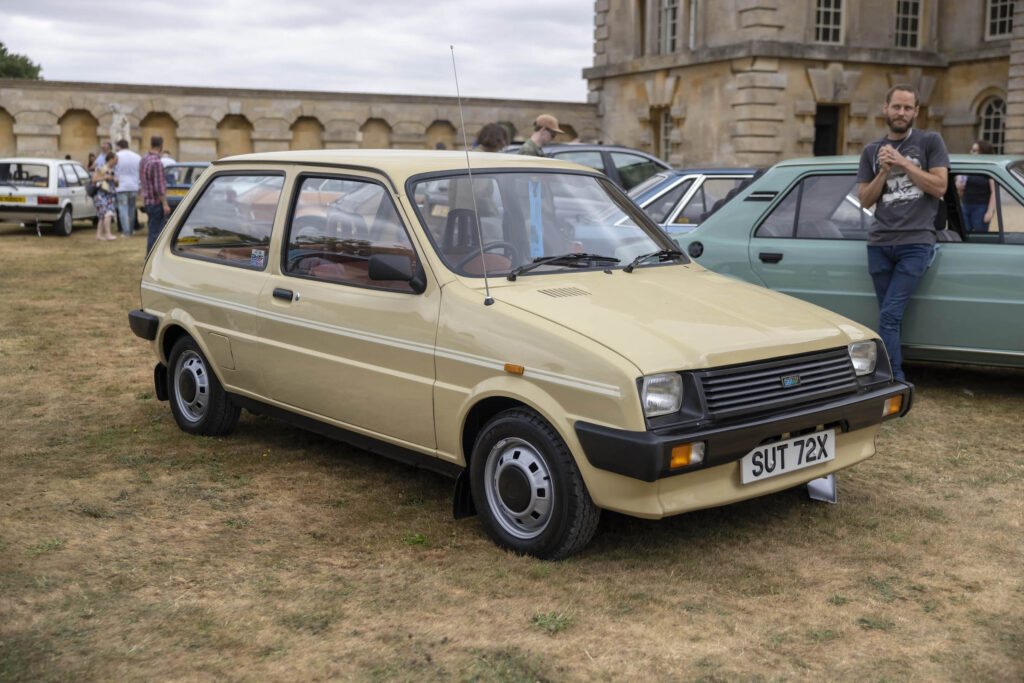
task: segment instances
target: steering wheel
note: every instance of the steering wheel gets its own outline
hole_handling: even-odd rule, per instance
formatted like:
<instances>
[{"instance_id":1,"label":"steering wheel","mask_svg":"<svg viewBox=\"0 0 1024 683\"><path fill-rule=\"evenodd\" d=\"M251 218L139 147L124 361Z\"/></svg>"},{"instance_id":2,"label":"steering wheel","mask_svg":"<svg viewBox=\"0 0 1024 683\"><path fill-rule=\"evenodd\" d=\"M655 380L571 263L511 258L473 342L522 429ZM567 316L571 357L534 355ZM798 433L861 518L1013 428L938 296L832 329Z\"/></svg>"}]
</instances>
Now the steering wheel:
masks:
<instances>
[{"instance_id":1,"label":"steering wheel","mask_svg":"<svg viewBox=\"0 0 1024 683\"><path fill-rule=\"evenodd\" d=\"M505 253L505 257L509 259L512 264L518 262L518 252L516 248L512 243L505 241L493 241L485 244L478 250L474 250L468 253L454 265L456 270L461 270L468 264L483 253L496 249L502 249Z\"/></svg>"}]
</instances>

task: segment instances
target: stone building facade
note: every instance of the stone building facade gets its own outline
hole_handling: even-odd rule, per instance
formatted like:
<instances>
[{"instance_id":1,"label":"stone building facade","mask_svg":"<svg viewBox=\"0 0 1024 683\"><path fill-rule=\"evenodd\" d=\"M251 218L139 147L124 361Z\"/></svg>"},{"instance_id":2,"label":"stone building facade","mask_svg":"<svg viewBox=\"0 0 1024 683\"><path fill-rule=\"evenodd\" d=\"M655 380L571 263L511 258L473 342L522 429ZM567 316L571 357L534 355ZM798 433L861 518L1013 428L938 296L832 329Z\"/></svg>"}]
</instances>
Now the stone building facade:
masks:
<instances>
[{"instance_id":1,"label":"stone building facade","mask_svg":"<svg viewBox=\"0 0 1024 683\"><path fill-rule=\"evenodd\" d=\"M444 97L129 85L0 79L0 156L70 156L83 162L102 142L121 135L118 131L128 129L133 149L144 149L153 134L162 135L167 150L180 161L203 161L240 153L294 149L344 148L433 148L441 142L449 149L463 148L458 103L455 97ZM524 137L532 133L532 122L540 112L556 115L565 133L590 139L598 137L594 106L583 103L468 98L462 101L470 145L481 127L488 122L504 122Z\"/></svg>"},{"instance_id":2,"label":"stone building facade","mask_svg":"<svg viewBox=\"0 0 1024 683\"><path fill-rule=\"evenodd\" d=\"M986 137L1008 152L1024 152L1024 35L1013 27L1014 12L1024 25L1024 2L1018 0L631 0L595 0L594 66L584 70L602 139L651 151L676 166L714 165L765 166L785 158L823 154L858 153L865 143L883 134L886 126L880 109L887 91L895 83L911 83L921 92L921 114L917 126L941 131L952 152L966 152L974 138ZM1011 51L1017 61L1011 74Z\"/></svg>"}]
</instances>

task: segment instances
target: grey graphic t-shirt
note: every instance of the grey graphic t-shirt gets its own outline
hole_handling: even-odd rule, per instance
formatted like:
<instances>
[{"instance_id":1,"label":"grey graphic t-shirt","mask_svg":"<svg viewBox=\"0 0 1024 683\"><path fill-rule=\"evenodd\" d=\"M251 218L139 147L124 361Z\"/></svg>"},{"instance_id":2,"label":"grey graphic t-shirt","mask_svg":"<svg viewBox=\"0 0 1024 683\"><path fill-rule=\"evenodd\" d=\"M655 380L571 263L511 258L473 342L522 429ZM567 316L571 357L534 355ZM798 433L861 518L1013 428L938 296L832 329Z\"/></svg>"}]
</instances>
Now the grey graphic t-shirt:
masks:
<instances>
[{"instance_id":1,"label":"grey graphic t-shirt","mask_svg":"<svg viewBox=\"0 0 1024 683\"><path fill-rule=\"evenodd\" d=\"M914 183L902 168L893 167L886 181L885 187L875 207L874 218L869 231L868 245L883 246L914 244L934 244L936 240L934 223L941 199L925 193ZM899 141L889 140L887 136L866 146L861 155L857 181L861 183L870 183L876 176L881 167L876 157L881 145L890 144L913 163L924 170L940 167L949 167L948 153L940 135L932 131L911 129L908 135Z\"/></svg>"}]
</instances>

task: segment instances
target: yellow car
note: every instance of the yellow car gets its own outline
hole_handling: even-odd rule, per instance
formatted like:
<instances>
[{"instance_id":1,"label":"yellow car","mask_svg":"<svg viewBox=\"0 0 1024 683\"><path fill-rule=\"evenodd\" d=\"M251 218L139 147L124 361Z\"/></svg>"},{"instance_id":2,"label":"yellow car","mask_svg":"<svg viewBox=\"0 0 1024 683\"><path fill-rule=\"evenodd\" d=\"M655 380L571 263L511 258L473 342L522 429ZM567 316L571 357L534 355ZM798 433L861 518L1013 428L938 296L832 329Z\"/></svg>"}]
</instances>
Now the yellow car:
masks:
<instances>
[{"instance_id":1,"label":"yellow car","mask_svg":"<svg viewBox=\"0 0 1024 683\"><path fill-rule=\"evenodd\" d=\"M154 346L156 391L183 430L196 434L225 434L235 428L242 407L275 416L360 446L455 476L455 514L479 513L486 531L501 547L543 558L558 559L584 548L594 533L601 508L654 519L759 496L819 478L872 456L879 423L909 410L913 386L893 380L882 344L871 330L813 305L712 273L691 260L605 176L580 165L535 157L470 153L446 152L325 150L253 154L218 160L176 211L147 260L141 282L141 308L129 314L131 329ZM432 192L430 211L419 203L444 179L445 193Z\"/></svg>"}]
</instances>

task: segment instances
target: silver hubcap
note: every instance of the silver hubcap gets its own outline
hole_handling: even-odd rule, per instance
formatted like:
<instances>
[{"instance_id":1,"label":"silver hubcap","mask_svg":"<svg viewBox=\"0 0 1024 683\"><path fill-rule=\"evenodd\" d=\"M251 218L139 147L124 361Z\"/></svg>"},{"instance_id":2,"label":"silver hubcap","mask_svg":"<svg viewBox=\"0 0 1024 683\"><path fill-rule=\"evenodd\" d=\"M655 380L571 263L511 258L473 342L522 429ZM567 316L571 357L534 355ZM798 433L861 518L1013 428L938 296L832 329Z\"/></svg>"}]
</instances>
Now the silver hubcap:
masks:
<instances>
[{"instance_id":1,"label":"silver hubcap","mask_svg":"<svg viewBox=\"0 0 1024 683\"><path fill-rule=\"evenodd\" d=\"M532 539L541 534L550 521L554 501L550 472L546 463L535 447L522 439L506 438L496 443L487 456L485 468L485 491L489 508L493 511L497 521L505 531L519 539Z\"/></svg>"},{"instance_id":2,"label":"silver hubcap","mask_svg":"<svg viewBox=\"0 0 1024 683\"><path fill-rule=\"evenodd\" d=\"M203 418L208 407L209 397L209 377L207 369L202 359L195 351L187 350L179 356L174 372L175 392L175 400L181 414L190 422L198 422Z\"/></svg>"}]
</instances>

